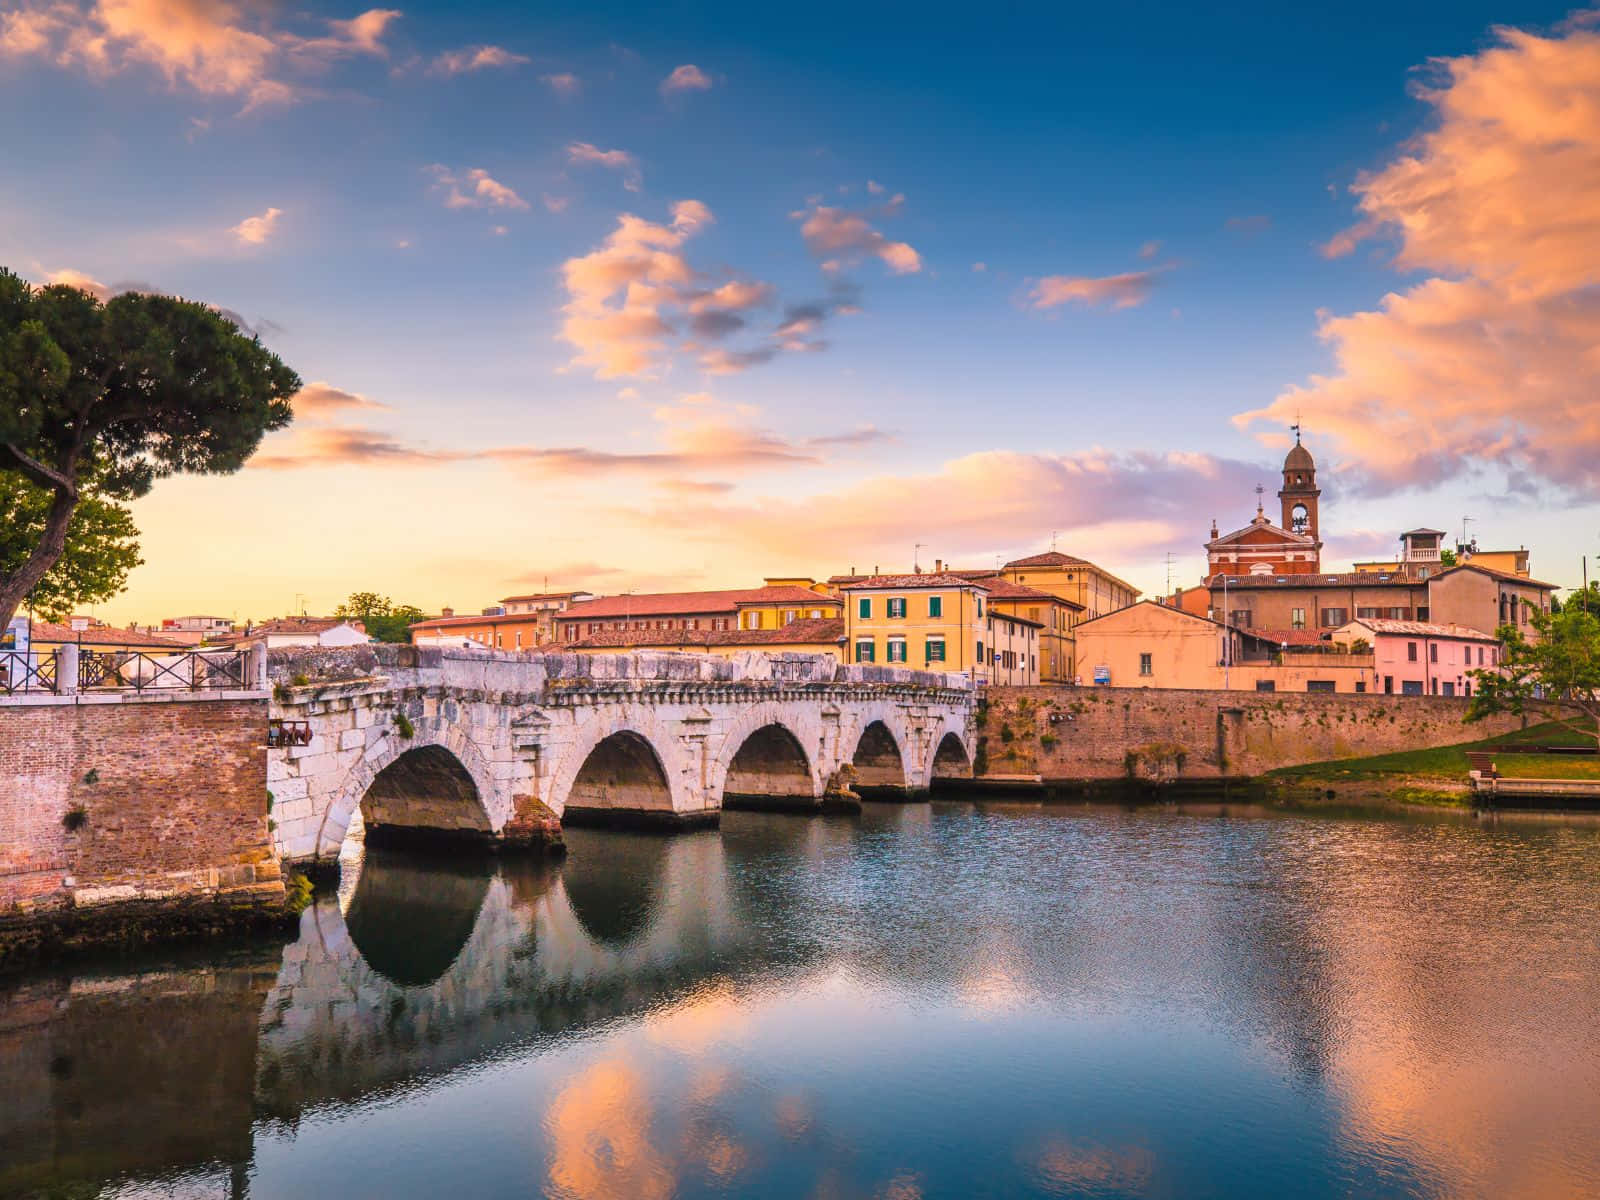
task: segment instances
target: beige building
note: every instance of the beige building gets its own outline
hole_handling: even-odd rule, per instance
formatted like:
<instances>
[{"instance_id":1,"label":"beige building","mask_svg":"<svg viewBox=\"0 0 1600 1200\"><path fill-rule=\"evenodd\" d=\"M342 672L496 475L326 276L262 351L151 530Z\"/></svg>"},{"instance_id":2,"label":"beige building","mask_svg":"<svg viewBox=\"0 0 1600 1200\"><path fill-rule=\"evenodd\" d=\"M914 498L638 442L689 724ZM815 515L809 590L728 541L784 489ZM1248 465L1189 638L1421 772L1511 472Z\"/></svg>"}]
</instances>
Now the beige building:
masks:
<instances>
[{"instance_id":1,"label":"beige building","mask_svg":"<svg viewBox=\"0 0 1600 1200\"><path fill-rule=\"evenodd\" d=\"M1373 653L1352 654L1330 644L1326 649L1287 645L1250 630L1235 627L1152 601L1145 601L1078 625L1079 660L1086 679L1097 686L1360 693L1373 690Z\"/></svg>"}]
</instances>

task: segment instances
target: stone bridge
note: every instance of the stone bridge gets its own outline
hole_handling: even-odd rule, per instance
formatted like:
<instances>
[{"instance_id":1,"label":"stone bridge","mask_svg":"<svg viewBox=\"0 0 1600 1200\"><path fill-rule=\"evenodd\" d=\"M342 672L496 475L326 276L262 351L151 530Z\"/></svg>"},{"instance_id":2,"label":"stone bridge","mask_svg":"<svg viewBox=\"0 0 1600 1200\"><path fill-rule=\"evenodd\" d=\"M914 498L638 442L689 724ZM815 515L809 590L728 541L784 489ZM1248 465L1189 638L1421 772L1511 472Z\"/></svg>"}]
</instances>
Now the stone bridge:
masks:
<instances>
[{"instance_id":1,"label":"stone bridge","mask_svg":"<svg viewBox=\"0 0 1600 1200\"><path fill-rule=\"evenodd\" d=\"M965 676L841 664L829 656L752 654L733 659L675 654L596 656L456 651L400 646L365 646L346 649L274 652L267 666L275 691L270 716L303 739L279 737L267 756L276 844L283 859L297 863L333 862L358 811L375 841L469 840L496 846L536 846L558 839L560 822L678 826L715 823L724 803L820 810L847 764L862 795L907 798L926 792L934 778L972 775L974 690Z\"/></svg>"}]
</instances>

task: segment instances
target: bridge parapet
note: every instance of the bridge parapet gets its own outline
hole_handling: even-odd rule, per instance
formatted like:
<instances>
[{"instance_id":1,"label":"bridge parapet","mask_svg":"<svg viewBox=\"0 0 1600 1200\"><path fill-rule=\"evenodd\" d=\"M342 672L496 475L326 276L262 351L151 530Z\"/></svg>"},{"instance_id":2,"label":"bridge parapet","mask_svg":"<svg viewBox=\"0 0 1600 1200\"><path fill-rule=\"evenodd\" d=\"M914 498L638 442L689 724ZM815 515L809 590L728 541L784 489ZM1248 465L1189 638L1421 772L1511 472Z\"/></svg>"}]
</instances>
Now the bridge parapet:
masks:
<instances>
[{"instance_id":1,"label":"bridge parapet","mask_svg":"<svg viewBox=\"0 0 1600 1200\"><path fill-rule=\"evenodd\" d=\"M369 833L401 828L508 845L557 839L563 816L689 825L716 820L725 791L773 795L802 806L818 804L841 765L854 764L866 785L907 795L927 788L939 754L942 773L970 768L975 691L966 676L869 665L844 665L827 655L742 655L731 659L674 653L594 656L535 652L505 653L374 645L274 652L267 667L275 686L272 714L308 735L269 751L269 786L274 793L280 850L291 860L334 858L356 808L363 804Z\"/></svg>"}]
</instances>

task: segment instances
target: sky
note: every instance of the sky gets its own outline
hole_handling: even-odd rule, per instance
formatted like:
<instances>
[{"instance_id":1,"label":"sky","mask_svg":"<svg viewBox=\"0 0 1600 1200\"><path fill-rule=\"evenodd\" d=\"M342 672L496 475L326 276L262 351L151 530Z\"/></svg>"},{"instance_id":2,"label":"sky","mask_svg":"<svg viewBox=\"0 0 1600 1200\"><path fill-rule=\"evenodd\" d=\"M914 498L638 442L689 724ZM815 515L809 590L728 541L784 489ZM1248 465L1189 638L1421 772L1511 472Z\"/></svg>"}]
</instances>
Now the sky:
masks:
<instances>
[{"instance_id":1,"label":"sky","mask_svg":"<svg viewBox=\"0 0 1600 1200\"><path fill-rule=\"evenodd\" d=\"M1270 516L1295 420L1319 463L1326 565L1388 554L1406 528L1467 529L1484 548L1530 547L1535 575L1570 588L1600 542L1600 15L1540 4L1160 5L860 6L813 13L749 4L418 5L399 10L194 0L0 0L0 263L33 281L178 293L232 313L303 377L295 418L236 476L168 478L134 506L146 562L99 615L118 622L206 612L243 618L329 610L352 590L373 590L427 610L475 611L515 592L756 586L763 577L951 563L982 567L1054 546L1096 561L1150 593L1199 580L1209 527L1246 524L1265 485Z\"/></svg>"}]
</instances>

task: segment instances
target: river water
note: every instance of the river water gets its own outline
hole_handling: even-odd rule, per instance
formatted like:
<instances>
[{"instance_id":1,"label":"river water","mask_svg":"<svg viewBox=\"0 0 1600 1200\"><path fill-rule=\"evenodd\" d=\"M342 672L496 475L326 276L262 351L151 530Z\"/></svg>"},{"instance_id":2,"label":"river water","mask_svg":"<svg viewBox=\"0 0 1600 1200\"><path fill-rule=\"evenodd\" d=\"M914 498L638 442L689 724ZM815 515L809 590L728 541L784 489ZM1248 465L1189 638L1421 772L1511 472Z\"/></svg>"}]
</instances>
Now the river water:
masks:
<instances>
[{"instance_id":1,"label":"river water","mask_svg":"<svg viewBox=\"0 0 1600 1200\"><path fill-rule=\"evenodd\" d=\"M1554 1198L1600 1195L1600 833L1594 826L1477 824L1466 818L1354 819L940 803L870 807L857 819L726 813L722 829L670 838L572 830L564 864L447 864L355 849L340 889L306 911L295 941L115 960L0 981L0 1195L288 1197L567 1197L1384 1196Z\"/></svg>"}]
</instances>

